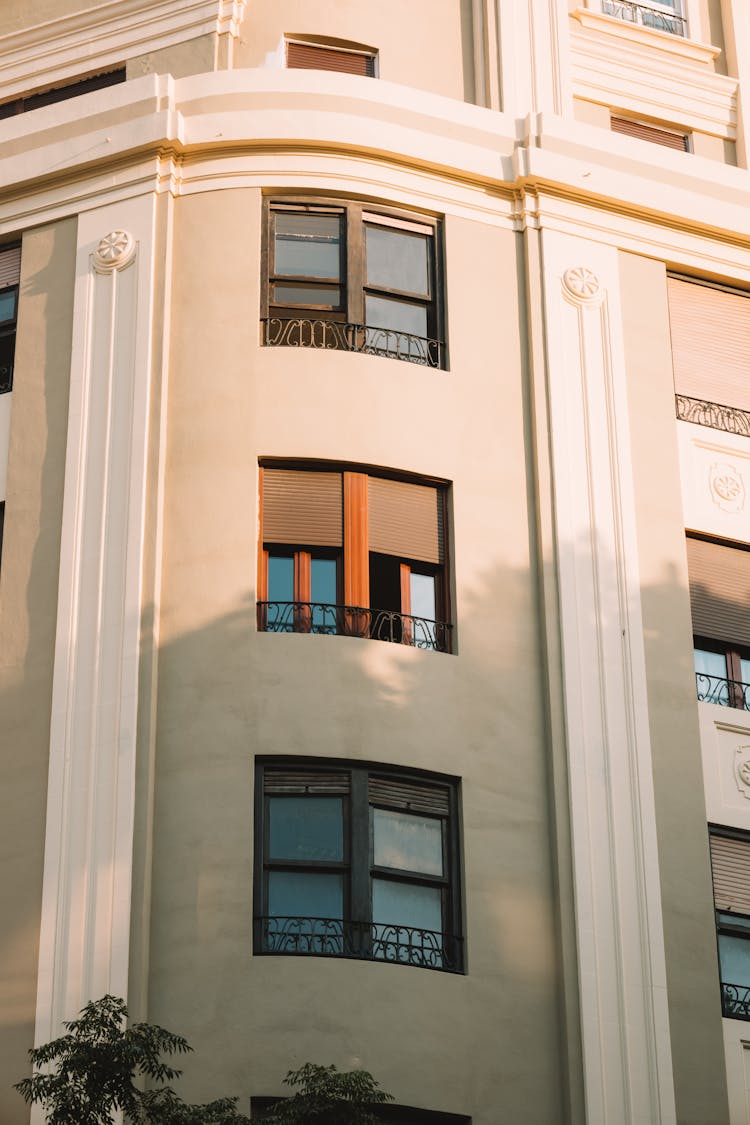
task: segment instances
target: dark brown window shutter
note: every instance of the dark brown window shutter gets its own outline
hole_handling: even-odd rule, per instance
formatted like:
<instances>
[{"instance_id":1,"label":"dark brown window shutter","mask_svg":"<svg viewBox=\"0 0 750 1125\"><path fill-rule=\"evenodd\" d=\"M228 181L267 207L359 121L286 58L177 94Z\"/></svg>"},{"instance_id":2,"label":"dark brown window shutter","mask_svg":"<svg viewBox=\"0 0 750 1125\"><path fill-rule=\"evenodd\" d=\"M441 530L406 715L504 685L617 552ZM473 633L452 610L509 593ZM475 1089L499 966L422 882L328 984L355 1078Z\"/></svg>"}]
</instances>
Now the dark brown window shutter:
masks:
<instances>
[{"instance_id":1,"label":"dark brown window shutter","mask_svg":"<svg viewBox=\"0 0 750 1125\"><path fill-rule=\"evenodd\" d=\"M269 468L265 467L263 477L263 536L266 543L338 547L342 546L342 476L340 472L301 471Z\"/></svg>"},{"instance_id":2,"label":"dark brown window shutter","mask_svg":"<svg viewBox=\"0 0 750 1125\"><path fill-rule=\"evenodd\" d=\"M735 547L688 537L687 548L693 630L695 635L743 646L750 646L750 552Z\"/></svg>"},{"instance_id":3,"label":"dark brown window shutter","mask_svg":"<svg viewBox=\"0 0 750 1125\"><path fill-rule=\"evenodd\" d=\"M350 775L346 770L318 771L289 768L266 768L264 772L264 793L269 794L348 794L350 790Z\"/></svg>"},{"instance_id":4,"label":"dark brown window shutter","mask_svg":"<svg viewBox=\"0 0 750 1125\"><path fill-rule=\"evenodd\" d=\"M668 277L668 291L675 387L676 393L750 411L750 296L727 290L674 277Z\"/></svg>"},{"instance_id":5,"label":"dark brown window shutter","mask_svg":"<svg viewBox=\"0 0 750 1125\"><path fill-rule=\"evenodd\" d=\"M444 562L444 546L443 491L434 486L418 485L370 476L368 484L369 550L435 564Z\"/></svg>"},{"instance_id":6,"label":"dark brown window shutter","mask_svg":"<svg viewBox=\"0 0 750 1125\"><path fill-rule=\"evenodd\" d=\"M18 284L20 280L21 246L14 246L4 249L0 247L0 289L7 288Z\"/></svg>"},{"instance_id":7,"label":"dark brown window shutter","mask_svg":"<svg viewBox=\"0 0 750 1125\"><path fill-rule=\"evenodd\" d=\"M450 811L450 793L447 787L431 786L385 777L370 776L368 784L368 797L371 804L435 815L448 816Z\"/></svg>"},{"instance_id":8,"label":"dark brown window shutter","mask_svg":"<svg viewBox=\"0 0 750 1125\"><path fill-rule=\"evenodd\" d=\"M714 891L715 909L750 915L750 840L744 840L711 834L710 839L710 846Z\"/></svg>"},{"instance_id":9,"label":"dark brown window shutter","mask_svg":"<svg viewBox=\"0 0 750 1125\"><path fill-rule=\"evenodd\" d=\"M612 131L618 133L641 139L679 151L687 151L687 135L660 127L646 124L627 118L612 116L610 122Z\"/></svg>"},{"instance_id":10,"label":"dark brown window shutter","mask_svg":"<svg viewBox=\"0 0 750 1125\"><path fill-rule=\"evenodd\" d=\"M290 41L287 45L287 68L323 70L353 74L374 77L374 57L370 54L338 49L320 45L299 43Z\"/></svg>"}]
</instances>

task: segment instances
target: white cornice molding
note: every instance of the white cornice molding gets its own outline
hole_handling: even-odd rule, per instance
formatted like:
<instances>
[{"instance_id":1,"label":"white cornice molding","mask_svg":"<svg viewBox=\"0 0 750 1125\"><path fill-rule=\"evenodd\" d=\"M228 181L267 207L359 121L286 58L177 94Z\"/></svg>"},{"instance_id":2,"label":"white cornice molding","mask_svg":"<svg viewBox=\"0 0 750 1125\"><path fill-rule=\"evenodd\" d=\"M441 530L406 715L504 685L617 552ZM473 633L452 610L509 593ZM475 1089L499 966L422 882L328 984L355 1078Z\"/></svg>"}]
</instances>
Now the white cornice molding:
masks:
<instances>
[{"instance_id":1,"label":"white cornice molding","mask_svg":"<svg viewBox=\"0 0 750 1125\"><path fill-rule=\"evenodd\" d=\"M0 100L8 99L26 90L56 83L79 74L92 73L142 53L153 51L208 34L227 35L237 39L247 0L108 0L102 4L0 37Z\"/></svg>"},{"instance_id":2,"label":"white cornice molding","mask_svg":"<svg viewBox=\"0 0 750 1125\"><path fill-rule=\"evenodd\" d=\"M578 21L584 28L592 29L597 34L617 41L620 46L624 43L634 44L649 51L653 58L654 52L706 65L710 64L721 52L721 48L708 44L704 44L691 39L616 18L588 8L581 7L570 13L571 18Z\"/></svg>"}]
</instances>

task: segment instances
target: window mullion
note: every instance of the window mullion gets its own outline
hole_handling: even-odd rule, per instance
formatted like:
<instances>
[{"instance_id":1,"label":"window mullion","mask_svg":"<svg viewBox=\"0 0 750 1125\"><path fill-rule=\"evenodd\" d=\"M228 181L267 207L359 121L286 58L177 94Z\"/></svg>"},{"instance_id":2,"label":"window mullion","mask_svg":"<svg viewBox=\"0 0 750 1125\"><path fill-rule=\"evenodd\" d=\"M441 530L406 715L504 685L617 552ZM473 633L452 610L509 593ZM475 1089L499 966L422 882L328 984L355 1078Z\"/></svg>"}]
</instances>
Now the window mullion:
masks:
<instances>
[{"instance_id":1,"label":"window mullion","mask_svg":"<svg viewBox=\"0 0 750 1125\"><path fill-rule=\"evenodd\" d=\"M351 324L364 325L364 291L366 265L365 261L364 230L361 204L351 203L346 206L346 235L347 257L346 276L347 298L347 321Z\"/></svg>"},{"instance_id":2,"label":"window mullion","mask_svg":"<svg viewBox=\"0 0 750 1125\"><path fill-rule=\"evenodd\" d=\"M366 924L371 921L370 864L370 824L367 776L366 771L354 769L351 776L350 810L351 854L350 915L353 922Z\"/></svg>"}]
</instances>

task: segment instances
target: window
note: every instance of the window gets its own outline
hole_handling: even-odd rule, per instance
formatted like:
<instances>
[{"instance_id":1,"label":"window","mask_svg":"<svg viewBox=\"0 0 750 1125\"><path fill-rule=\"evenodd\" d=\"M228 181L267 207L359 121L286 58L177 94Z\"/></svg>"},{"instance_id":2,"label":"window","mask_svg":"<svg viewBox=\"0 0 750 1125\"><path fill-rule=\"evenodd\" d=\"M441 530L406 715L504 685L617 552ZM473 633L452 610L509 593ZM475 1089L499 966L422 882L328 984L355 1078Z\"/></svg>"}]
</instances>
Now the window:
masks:
<instances>
[{"instance_id":1,"label":"window","mask_svg":"<svg viewBox=\"0 0 750 1125\"><path fill-rule=\"evenodd\" d=\"M28 112L41 107L75 97L126 81L126 69L122 67L113 70L19 97L0 105L0 119L6 118Z\"/></svg>"},{"instance_id":2,"label":"window","mask_svg":"<svg viewBox=\"0 0 750 1125\"><path fill-rule=\"evenodd\" d=\"M619 19L676 35L683 36L687 35L687 22L682 12L681 0L650 0L650 2L635 2L635 0L602 0L602 12Z\"/></svg>"},{"instance_id":3,"label":"window","mask_svg":"<svg viewBox=\"0 0 750 1125\"><path fill-rule=\"evenodd\" d=\"M710 833L710 845L714 892L723 1016L733 1018L750 1020L750 835L732 829L712 827Z\"/></svg>"},{"instance_id":4,"label":"window","mask_svg":"<svg viewBox=\"0 0 750 1125\"><path fill-rule=\"evenodd\" d=\"M266 345L348 350L399 359L435 368L444 366L441 302L439 298L438 225L434 220L378 209L370 209L357 202L312 202L281 200L267 202L265 219L264 284L262 302L263 340Z\"/></svg>"},{"instance_id":5,"label":"window","mask_svg":"<svg viewBox=\"0 0 750 1125\"><path fill-rule=\"evenodd\" d=\"M256 846L255 949L262 953L351 957L453 971L462 968L458 884L457 783L448 779L386 768L275 760L258 763L256 779Z\"/></svg>"},{"instance_id":6,"label":"window","mask_svg":"<svg viewBox=\"0 0 750 1125\"><path fill-rule=\"evenodd\" d=\"M261 467L261 514L258 592L258 629L269 632L304 632L346 635L393 642L424 649L450 651L445 526L446 486L434 483L420 483L358 471L327 467L314 469L268 464Z\"/></svg>"},{"instance_id":7,"label":"window","mask_svg":"<svg viewBox=\"0 0 750 1125\"><path fill-rule=\"evenodd\" d=\"M20 270L20 246L0 248L0 393L12 391Z\"/></svg>"},{"instance_id":8,"label":"window","mask_svg":"<svg viewBox=\"0 0 750 1125\"><path fill-rule=\"evenodd\" d=\"M375 77L375 51L350 47L337 42L317 43L286 39L286 68L323 70L346 73L370 77Z\"/></svg>"},{"instance_id":9,"label":"window","mask_svg":"<svg viewBox=\"0 0 750 1125\"><path fill-rule=\"evenodd\" d=\"M690 151L689 135L660 126L639 121L629 118L612 115L610 119L610 127L613 132L645 140L649 142L680 151Z\"/></svg>"},{"instance_id":10,"label":"window","mask_svg":"<svg viewBox=\"0 0 750 1125\"><path fill-rule=\"evenodd\" d=\"M750 710L750 551L731 545L689 536L687 540L688 565L694 638L694 656L698 701Z\"/></svg>"}]
</instances>

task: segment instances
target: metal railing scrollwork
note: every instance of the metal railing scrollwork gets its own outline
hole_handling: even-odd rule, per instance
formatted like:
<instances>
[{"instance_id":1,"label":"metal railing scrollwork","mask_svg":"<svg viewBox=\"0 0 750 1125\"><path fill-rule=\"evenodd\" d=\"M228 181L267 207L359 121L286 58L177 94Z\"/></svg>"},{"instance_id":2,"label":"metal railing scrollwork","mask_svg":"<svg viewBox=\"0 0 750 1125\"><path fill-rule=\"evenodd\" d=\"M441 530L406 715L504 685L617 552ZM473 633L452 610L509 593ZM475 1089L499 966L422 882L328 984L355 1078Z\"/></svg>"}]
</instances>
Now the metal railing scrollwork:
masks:
<instances>
[{"instance_id":1,"label":"metal railing scrollwork","mask_svg":"<svg viewBox=\"0 0 750 1125\"><path fill-rule=\"evenodd\" d=\"M725 707L731 707L750 711L750 685L742 682L703 673L696 673L697 701L710 703Z\"/></svg>"},{"instance_id":2,"label":"metal railing scrollwork","mask_svg":"<svg viewBox=\"0 0 750 1125\"><path fill-rule=\"evenodd\" d=\"M721 981L722 1013L727 1018L750 1020L750 987Z\"/></svg>"},{"instance_id":3,"label":"metal railing scrollwork","mask_svg":"<svg viewBox=\"0 0 750 1125\"><path fill-rule=\"evenodd\" d=\"M602 12L624 21L634 23L682 37L686 36L687 28L687 22L685 17L676 12L648 4L638 3L633 0L602 0Z\"/></svg>"},{"instance_id":4,"label":"metal railing scrollwork","mask_svg":"<svg viewBox=\"0 0 750 1125\"><path fill-rule=\"evenodd\" d=\"M451 626L447 623L388 610L310 602L284 602L258 601L257 608L259 631L278 633L308 633L357 637L407 645L414 648L444 652L450 652Z\"/></svg>"},{"instance_id":5,"label":"metal railing scrollwork","mask_svg":"<svg viewBox=\"0 0 750 1125\"><path fill-rule=\"evenodd\" d=\"M256 939L263 953L327 956L390 962L446 971L461 971L461 940L448 933L428 930L406 925L377 923L314 917L261 916L256 919Z\"/></svg>"},{"instance_id":6,"label":"metal railing scrollwork","mask_svg":"<svg viewBox=\"0 0 750 1125\"><path fill-rule=\"evenodd\" d=\"M750 412L742 409L682 395L675 395L677 419L735 434L750 437Z\"/></svg>"},{"instance_id":7,"label":"metal railing scrollwork","mask_svg":"<svg viewBox=\"0 0 750 1125\"><path fill-rule=\"evenodd\" d=\"M390 329L311 318L289 318L271 317L262 320L264 346L277 346L327 350L340 350L393 358L433 368L443 368L443 346L440 341Z\"/></svg>"}]
</instances>

